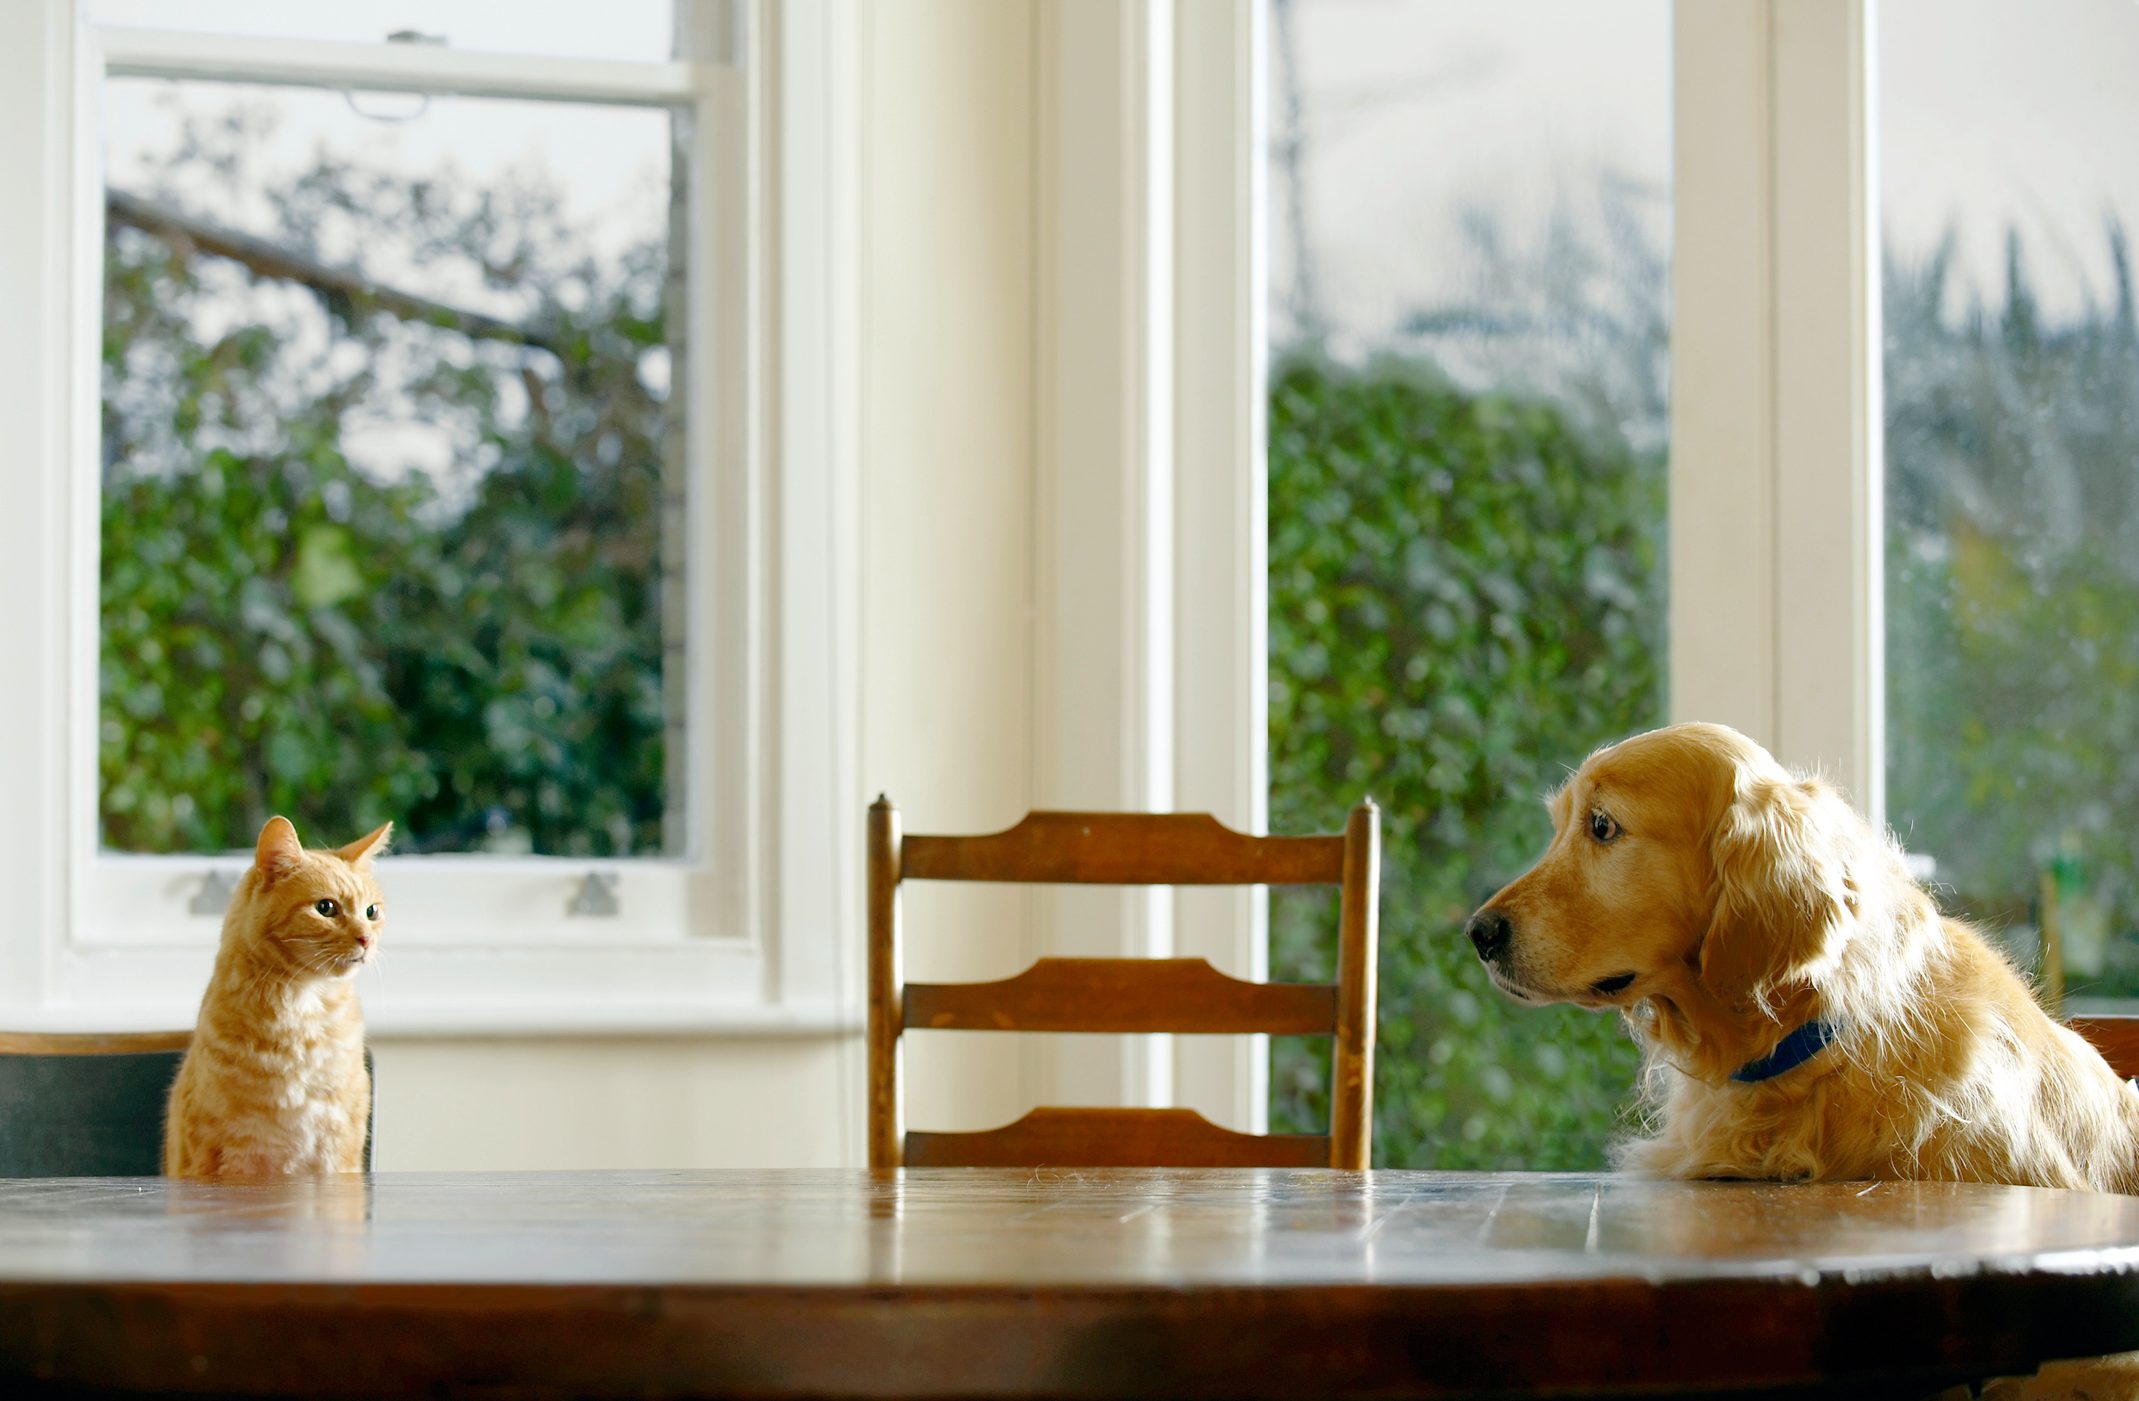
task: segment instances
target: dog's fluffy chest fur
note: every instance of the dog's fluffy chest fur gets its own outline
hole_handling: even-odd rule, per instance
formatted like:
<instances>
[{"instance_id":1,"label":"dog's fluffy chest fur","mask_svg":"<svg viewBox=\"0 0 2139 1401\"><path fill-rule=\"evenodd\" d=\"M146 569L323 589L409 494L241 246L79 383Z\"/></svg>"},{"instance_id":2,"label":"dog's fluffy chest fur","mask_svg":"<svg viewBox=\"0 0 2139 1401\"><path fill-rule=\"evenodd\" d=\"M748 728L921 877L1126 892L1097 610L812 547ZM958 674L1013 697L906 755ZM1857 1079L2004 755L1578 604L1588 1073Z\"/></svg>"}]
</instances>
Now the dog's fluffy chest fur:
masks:
<instances>
[{"instance_id":1,"label":"dog's fluffy chest fur","mask_svg":"<svg viewBox=\"0 0 2139 1401\"><path fill-rule=\"evenodd\" d=\"M1717 1083L1662 1064L1661 1131L1627 1149L1627 1165L1666 1176L1796 1179L1896 1178L1994 1182L2113 1191L2139 1191L2139 1092L2118 1078L2077 1035L2051 1022L2010 967L1969 927L1940 920L1940 946L1921 968L1920 993L1889 1016L1846 1029L1834 1045L1803 1066L1761 1084Z\"/></svg>"}]
</instances>

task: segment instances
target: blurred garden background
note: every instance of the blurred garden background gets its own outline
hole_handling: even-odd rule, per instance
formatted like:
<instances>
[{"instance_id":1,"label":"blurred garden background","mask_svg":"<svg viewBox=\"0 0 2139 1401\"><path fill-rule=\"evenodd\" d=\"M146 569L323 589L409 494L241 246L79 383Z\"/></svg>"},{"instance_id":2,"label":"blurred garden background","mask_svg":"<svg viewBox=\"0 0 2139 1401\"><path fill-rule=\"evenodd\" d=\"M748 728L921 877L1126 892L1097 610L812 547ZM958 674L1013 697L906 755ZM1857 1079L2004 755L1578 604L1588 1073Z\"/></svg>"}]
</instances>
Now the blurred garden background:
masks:
<instances>
[{"instance_id":1,"label":"blurred garden background","mask_svg":"<svg viewBox=\"0 0 2139 1401\"><path fill-rule=\"evenodd\" d=\"M1615 1017L1517 1007L1491 992L1460 929L1470 909L1541 853L1550 829L1539 799L1595 746L1665 721L1670 201L1669 5L1528 0L1496 7L1271 0L1270 724L1273 828L1332 831L1362 793L1382 803L1385 817L1375 1162L1389 1167L1595 1169L1629 1122L1636 1055ZM1888 818L1912 851L1930 859L1943 905L1986 923L2031 973L2054 926L2070 991L2083 999L2139 992L2139 405L2139 337L2123 209L2139 217L2139 181L2120 185L2106 134L2092 156L2111 188L2057 205L2017 173L2037 159L2023 94L2052 92L2085 46L2139 52L2139 19L2090 0L2062 0L2064 28L2017 39L1980 5L1962 16L1902 0L1883 6L1888 42L1911 66L1887 75L1885 318ZM1271 1067L1273 1126L1309 1131L1327 1122L1327 1042L1278 1042ZM1326 900L1273 898L1272 974L1323 979L1332 972L1334 913ZM1982 66L1954 50L1990 45L2033 85L1959 100ZM1933 157L1970 121L1972 157L1959 175ZM2139 117L2128 87L2102 98Z\"/></svg>"}]
</instances>

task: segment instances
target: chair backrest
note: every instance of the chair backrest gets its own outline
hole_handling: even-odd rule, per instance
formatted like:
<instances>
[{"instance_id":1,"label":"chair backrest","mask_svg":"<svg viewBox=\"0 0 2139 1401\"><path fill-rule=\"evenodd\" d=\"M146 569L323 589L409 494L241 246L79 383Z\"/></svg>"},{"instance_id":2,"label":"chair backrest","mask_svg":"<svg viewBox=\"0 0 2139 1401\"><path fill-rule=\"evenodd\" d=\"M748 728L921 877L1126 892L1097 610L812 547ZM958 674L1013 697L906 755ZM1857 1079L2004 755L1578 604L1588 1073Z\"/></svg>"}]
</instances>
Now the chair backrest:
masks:
<instances>
[{"instance_id":1,"label":"chair backrest","mask_svg":"<svg viewBox=\"0 0 2139 1401\"><path fill-rule=\"evenodd\" d=\"M2127 1015L2074 1016L2066 1024L2091 1044L2104 1058L2118 1076L2128 1079L2139 1077L2139 1016Z\"/></svg>"},{"instance_id":2,"label":"chair backrest","mask_svg":"<svg viewBox=\"0 0 2139 1401\"><path fill-rule=\"evenodd\" d=\"M1376 983L1379 811L1370 800L1352 810L1343 835L1255 837L1229 829L1207 814L1035 812L1007 831L983 836L903 836L897 808L881 797L869 812L869 1138L871 1166L1249 1166L1365 1168L1370 1154ZM1338 974L1335 984L1254 984L1222 974L1203 959L1044 958L1011 979L975 984L906 984L901 971L900 887L907 880L1129 885L1333 885L1341 889ZM1224 1130L1189 1109L1039 1108L1008 1126L974 1133L907 1132L903 1123L901 1045L906 1029L984 1031L1332 1035L1331 1126L1327 1134L1250 1135Z\"/></svg>"},{"instance_id":3,"label":"chair backrest","mask_svg":"<svg viewBox=\"0 0 2139 1401\"><path fill-rule=\"evenodd\" d=\"M192 1033L58 1034L0 1032L0 1178L160 1175L166 1102ZM372 1166L372 1122L367 1122L364 1169ZM366 1074L371 1074L371 1055L366 1049Z\"/></svg>"}]
</instances>

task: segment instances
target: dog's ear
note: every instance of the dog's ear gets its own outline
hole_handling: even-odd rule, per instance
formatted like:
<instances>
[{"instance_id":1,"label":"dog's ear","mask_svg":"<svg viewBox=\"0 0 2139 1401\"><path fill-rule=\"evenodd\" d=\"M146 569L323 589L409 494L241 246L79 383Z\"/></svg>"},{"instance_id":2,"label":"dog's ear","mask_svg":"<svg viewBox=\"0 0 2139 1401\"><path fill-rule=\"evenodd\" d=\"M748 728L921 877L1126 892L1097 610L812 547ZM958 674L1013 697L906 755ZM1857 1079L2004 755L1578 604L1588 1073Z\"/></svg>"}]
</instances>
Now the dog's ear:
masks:
<instances>
[{"instance_id":1,"label":"dog's ear","mask_svg":"<svg viewBox=\"0 0 2139 1401\"><path fill-rule=\"evenodd\" d=\"M1712 916L1699 953L1700 980L1727 1006L1771 1008L1777 992L1816 973L1822 963L1836 955L1852 924L1855 903L1848 869L1853 818L1840 796L1822 783L1741 770L1736 777L1734 797L1712 831L1710 850L1715 895Z\"/></svg>"}]
</instances>

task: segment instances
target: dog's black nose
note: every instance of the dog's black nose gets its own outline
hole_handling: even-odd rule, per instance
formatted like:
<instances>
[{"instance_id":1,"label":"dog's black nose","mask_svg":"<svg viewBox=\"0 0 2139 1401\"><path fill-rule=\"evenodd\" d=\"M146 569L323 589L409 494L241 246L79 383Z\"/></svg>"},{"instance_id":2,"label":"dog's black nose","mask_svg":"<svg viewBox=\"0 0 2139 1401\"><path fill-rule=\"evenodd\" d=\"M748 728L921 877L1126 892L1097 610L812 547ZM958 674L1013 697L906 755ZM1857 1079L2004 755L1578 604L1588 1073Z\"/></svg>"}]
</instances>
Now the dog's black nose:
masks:
<instances>
[{"instance_id":1,"label":"dog's black nose","mask_svg":"<svg viewBox=\"0 0 2139 1401\"><path fill-rule=\"evenodd\" d=\"M1486 908L1475 913L1468 923L1466 931L1481 960L1492 961L1504 956L1512 937L1512 923L1506 914L1496 909Z\"/></svg>"}]
</instances>

